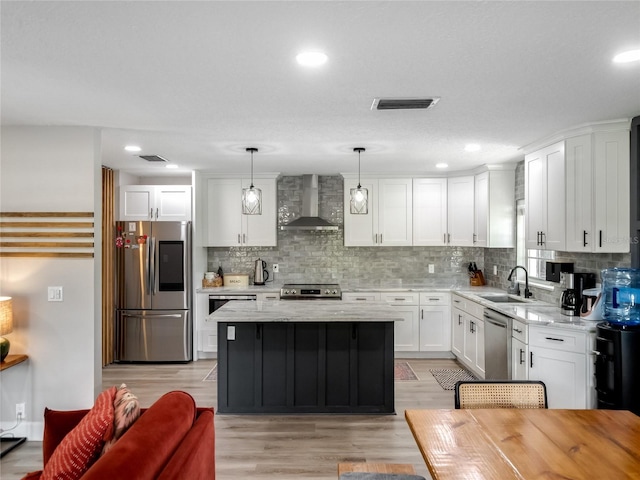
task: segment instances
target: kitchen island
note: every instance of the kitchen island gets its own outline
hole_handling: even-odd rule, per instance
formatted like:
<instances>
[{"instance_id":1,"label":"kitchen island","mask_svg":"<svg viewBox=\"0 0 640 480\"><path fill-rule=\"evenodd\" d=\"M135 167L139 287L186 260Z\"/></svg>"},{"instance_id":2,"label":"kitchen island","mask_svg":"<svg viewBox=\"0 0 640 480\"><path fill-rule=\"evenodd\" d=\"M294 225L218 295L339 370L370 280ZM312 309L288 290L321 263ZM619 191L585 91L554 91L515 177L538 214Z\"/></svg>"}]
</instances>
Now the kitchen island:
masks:
<instances>
[{"instance_id":1,"label":"kitchen island","mask_svg":"<svg viewBox=\"0 0 640 480\"><path fill-rule=\"evenodd\" d=\"M387 303L352 304L333 300L290 300L275 302L229 302L210 315L218 323L218 413L343 413L394 414L394 333L393 322L403 320Z\"/></svg>"}]
</instances>

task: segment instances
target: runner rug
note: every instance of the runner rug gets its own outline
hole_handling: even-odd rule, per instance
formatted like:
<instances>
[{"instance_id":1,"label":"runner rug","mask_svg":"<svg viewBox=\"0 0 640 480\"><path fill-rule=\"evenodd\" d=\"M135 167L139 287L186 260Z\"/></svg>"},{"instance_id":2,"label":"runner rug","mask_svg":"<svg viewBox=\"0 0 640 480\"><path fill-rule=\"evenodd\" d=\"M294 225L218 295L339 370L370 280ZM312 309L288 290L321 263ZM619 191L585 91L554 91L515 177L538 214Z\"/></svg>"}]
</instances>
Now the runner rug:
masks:
<instances>
[{"instance_id":1,"label":"runner rug","mask_svg":"<svg viewBox=\"0 0 640 480\"><path fill-rule=\"evenodd\" d=\"M403 362L395 362L394 367L394 380L399 381L415 381L419 379L413 370L407 362L401 361ZM217 362L214 366L207 374L202 381L217 381Z\"/></svg>"},{"instance_id":2,"label":"runner rug","mask_svg":"<svg viewBox=\"0 0 640 480\"><path fill-rule=\"evenodd\" d=\"M454 390L456 381L469 380L478 380L471 373L461 368L447 368L445 369L430 369L430 371L440 386L445 390Z\"/></svg>"}]
</instances>

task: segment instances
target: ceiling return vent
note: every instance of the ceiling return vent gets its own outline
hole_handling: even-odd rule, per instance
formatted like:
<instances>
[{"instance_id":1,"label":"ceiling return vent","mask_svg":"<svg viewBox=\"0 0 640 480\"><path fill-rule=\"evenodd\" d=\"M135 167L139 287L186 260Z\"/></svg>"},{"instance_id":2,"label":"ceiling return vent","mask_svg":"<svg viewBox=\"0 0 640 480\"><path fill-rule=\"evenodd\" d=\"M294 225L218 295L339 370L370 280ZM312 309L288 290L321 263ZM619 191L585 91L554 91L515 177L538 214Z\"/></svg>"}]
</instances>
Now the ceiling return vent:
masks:
<instances>
[{"instance_id":1,"label":"ceiling return vent","mask_svg":"<svg viewBox=\"0 0 640 480\"><path fill-rule=\"evenodd\" d=\"M140 155L139 157L149 162L168 162L168 160L160 156L156 155Z\"/></svg>"},{"instance_id":2,"label":"ceiling return vent","mask_svg":"<svg viewBox=\"0 0 640 480\"><path fill-rule=\"evenodd\" d=\"M434 106L440 99L440 97L413 97L409 98L375 98L371 107L371 110L393 110L416 109L428 109Z\"/></svg>"}]
</instances>

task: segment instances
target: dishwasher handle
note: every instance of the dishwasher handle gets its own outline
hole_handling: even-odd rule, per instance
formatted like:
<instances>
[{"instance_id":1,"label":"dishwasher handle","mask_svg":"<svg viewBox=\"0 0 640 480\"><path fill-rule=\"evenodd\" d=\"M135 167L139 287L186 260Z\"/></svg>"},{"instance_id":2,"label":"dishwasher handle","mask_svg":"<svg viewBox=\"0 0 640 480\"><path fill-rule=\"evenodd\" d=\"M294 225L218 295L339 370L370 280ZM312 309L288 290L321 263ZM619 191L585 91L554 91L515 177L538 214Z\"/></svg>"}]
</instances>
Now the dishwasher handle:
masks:
<instances>
[{"instance_id":1,"label":"dishwasher handle","mask_svg":"<svg viewBox=\"0 0 640 480\"><path fill-rule=\"evenodd\" d=\"M495 325L498 325L506 327L511 324L512 318L508 316L494 310L488 309L485 308L484 313L484 319L489 322Z\"/></svg>"},{"instance_id":2,"label":"dishwasher handle","mask_svg":"<svg viewBox=\"0 0 640 480\"><path fill-rule=\"evenodd\" d=\"M500 328L502 328L506 329L507 327L507 325L498 321L493 320L495 319L485 317L485 322L489 323Z\"/></svg>"}]
</instances>

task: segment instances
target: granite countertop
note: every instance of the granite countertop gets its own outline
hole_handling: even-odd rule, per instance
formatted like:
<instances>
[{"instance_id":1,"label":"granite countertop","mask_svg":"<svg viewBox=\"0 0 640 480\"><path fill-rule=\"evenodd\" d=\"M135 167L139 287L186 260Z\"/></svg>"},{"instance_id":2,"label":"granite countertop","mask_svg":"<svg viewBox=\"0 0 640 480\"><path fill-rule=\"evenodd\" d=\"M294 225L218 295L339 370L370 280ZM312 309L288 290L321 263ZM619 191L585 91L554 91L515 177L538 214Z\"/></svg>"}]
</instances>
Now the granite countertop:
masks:
<instances>
[{"instance_id":1,"label":"granite countertop","mask_svg":"<svg viewBox=\"0 0 640 480\"><path fill-rule=\"evenodd\" d=\"M499 294L506 295L505 291L493 288L483 287L472 287L475 288L481 288L484 290L461 290L454 292L459 295L480 304L485 307L495 310L530 325L538 325L575 330L580 330L588 332L595 331L597 325L600 321L583 320L579 317L571 316L567 316L561 313L560 307L543 301L532 299L528 299L524 302L512 303L496 303L480 296L481 295Z\"/></svg>"},{"instance_id":2,"label":"granite countertop","mask_svg":"<svg viewBox=\"0 0 640 480\"><path fill-rule=\"evenodd\" d=\"M229 302L206 318L219 322L352 322L356 321L377 322L403 321L403 318L394 307L384 302L352 303L333 300L289 300L276 302Z\"/></svg>"}]
</instances>

